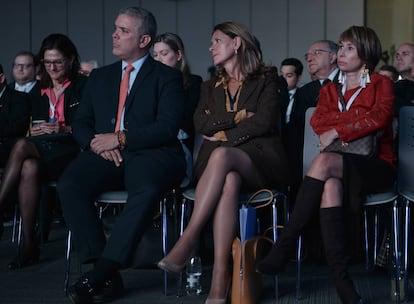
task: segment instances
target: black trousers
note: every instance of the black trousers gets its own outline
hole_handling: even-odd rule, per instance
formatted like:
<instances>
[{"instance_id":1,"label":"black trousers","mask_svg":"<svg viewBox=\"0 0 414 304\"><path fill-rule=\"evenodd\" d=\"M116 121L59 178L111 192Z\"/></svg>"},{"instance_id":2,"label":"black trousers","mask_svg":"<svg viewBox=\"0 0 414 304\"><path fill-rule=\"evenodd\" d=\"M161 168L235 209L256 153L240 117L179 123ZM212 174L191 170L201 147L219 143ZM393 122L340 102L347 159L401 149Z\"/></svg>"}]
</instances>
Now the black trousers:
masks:
<instances>
[{"instance_id":1,"label":"black trousers","mask_svg":"<svg viewBox=\"0 0 414 304\"><path fill-rule=\"evenodd\" d=\"M81 152L77 158L66 168L58 183L57 189L62 206L64 218L69 229L73 232L76 248L81 262L86 263L102 257L116 262L124 266L128 265L132 253L152 219L153 213L163 195L174 186L180 182L184 175L185 165L184 159L181 154L167 153L160 149L137 153L123 153L124 161L120 167L116 167L113 162L107 161L93 153L89 151ZM96 196L103 192L125 188L128 192L128 199L113 228L110 238L106 242L102 227L94 203Z\"/></svg>"}]
</instances>

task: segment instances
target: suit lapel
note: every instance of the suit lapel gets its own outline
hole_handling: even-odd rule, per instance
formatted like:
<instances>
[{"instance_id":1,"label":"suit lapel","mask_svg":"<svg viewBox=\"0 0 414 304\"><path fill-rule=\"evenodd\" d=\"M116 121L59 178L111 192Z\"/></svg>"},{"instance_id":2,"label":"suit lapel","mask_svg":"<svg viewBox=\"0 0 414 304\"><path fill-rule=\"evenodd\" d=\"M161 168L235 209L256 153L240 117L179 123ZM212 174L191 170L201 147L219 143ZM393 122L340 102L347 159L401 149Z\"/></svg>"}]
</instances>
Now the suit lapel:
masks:
<instances>
[{"instance_id":1,"label":"suit lapel","mask_svg":"<svg viewBox=\"0 0 414 304\"><path fill-rule=\"evenodd\" d=\"M125 105L125 114L129 109L134 99L134 97L138 89L142 84L147 75L153 70L154 66L154 61L149 55L141 67L135 79L131 89L127 97L127 99Z\"/></svg>"},{"instance_id":2,"label":"suit lapel","mask_svg":"<svg viewBox=\"0 0 414 304\"><path fill-rule=\"evenodd\" d=\"M257 80L248 80L243 83L241 92L240 93L239 100L237 105L237 109L234 110L236 111L242 109L249 99L249 98L254 91L257 85ZM224 90L222 85L213 88L213 93L212 91L213 99L214 100L225 100L225 95Z\"/></svg>"}]
</instances>

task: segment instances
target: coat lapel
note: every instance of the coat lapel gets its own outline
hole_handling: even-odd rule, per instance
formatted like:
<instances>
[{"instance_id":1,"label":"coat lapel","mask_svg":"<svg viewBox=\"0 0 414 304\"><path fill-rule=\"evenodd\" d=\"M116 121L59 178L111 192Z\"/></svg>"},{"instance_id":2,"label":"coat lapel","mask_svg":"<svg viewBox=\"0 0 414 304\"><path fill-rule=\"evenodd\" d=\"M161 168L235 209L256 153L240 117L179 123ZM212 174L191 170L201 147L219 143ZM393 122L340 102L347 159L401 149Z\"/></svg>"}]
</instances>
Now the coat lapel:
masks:
<instances>
[{"instance_id":1,"label":"coat lapel","mask_svg":"<svg viewBox=\"0 0 414 304\"><path fill-rule=\"evenodd\" d=\"M241 109L245 108L245 106L251 95L252 95L256 88L260 87L260 84L257 83L261 81L262 80L256 79L251 79L244 81L239 99L238 106L236 110L238 111Z\"/></svg>"},{"instance_id":2,"label":"coat lapel","mask_svg":"<svg viewBox=\"0 0 414 304\"><path fill-rule=\"evenodd\" d=\"M135 79L131 89L127 97L127 99L125 105L125 113L128 111L131 106L134 99L134 97L138 89L142 84L147 75L153 70L154 66L154 61L149 55L141 67Z\"/></svg>"}]
</instances>

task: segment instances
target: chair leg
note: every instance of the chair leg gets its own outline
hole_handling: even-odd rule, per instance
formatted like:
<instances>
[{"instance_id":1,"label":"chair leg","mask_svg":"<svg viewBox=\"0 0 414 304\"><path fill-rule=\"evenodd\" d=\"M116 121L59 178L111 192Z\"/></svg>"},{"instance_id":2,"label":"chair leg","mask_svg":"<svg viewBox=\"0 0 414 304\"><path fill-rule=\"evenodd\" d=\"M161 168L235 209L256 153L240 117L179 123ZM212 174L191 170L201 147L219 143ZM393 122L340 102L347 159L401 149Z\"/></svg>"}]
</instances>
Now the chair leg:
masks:
<instances>
[{"instance_id":1,"label":"chair leg","mask_svg":"<svg viewBox=\"0 0 414 304\"><path fill-rule=\"evenodd\" d=\"M365 247L365 264L366 270L369 270L370 268L369 253L369 249L368 230L368 223L367 214L367 210L365 207L363 211L364 219L364 229Z\"/></svg>"},{"instance_id":2,"label":"chair leg","mask_svg":"<svg viewBox=\"0 0 414 304\"><path fill-rule=\"evenodd\" d=\"M70 267L70 257L71 247L72 233L70 229L68 232L67 240L66 253L66 266L64 284L64 295L67 296L67 293L69 285Z\"/></svg>"},{"instance_id":3,"label":"chair leg","mask_svg":"<svg viewBox=\"0 0 414 304\"><path fill-rule=\"evenodd\" d=\"M162 218L162 244L163 256L165 257L167 253L167 248L168 246L167 241L168 237L167 220L167 199L168 198L164 197L161 202ZM167 272L163 270L163 279L164 295L167 296L168 284L168 279Z\"/></svg>"},{"instance_id":4,"label":"chair leg","mask_svg":"<svg viewBox=\"0 0 414 304\"><path fill-rule=\"evenodd\" d=\"M379 229L378 225L379 219L378 221L379 213L379 209L377 208L375 209L374 220L374 239L373 258L373 266L375 266L377 261L378 239Z\"/></svg>"},{"instance_id":5,"label":"chair leg","mask_svg":"<svg viewBox=\"0 0 414 304\"><path fill-rule=\"evenodd\" d=\"M297 259L297 269L296 288L296 301L302 300L300 299L302 298L301 291L301 251L302 239L300 235L298 239Z\"/></svg>"},{"instance_id":6,"label":"chair leg","mask_svg":"<svg viewBox=\"0 0 414 304\"><path fill-rule=\"evenodd\" d=\"M11 241L12 243L16 242L17 223L18 211L18 206L16 205L15 207L13 221L12 236Z\"/></svg>"},{"instance_id":7,"label":"chair leg","mask_svg":"<svg viewBox=\"0 0 414 304\"><path fill-rule=\"evenodd\" d=\"M409 237L410 217L410 201L406 199L405 204L405 223L404 244L404 254L403 259L404 257L404 281L405 297L404 299L406 304L408 301L408 286L409 288L408 279L408 261L409 255L408 257L409 247L409 242L408 244Z\"/></svg>"},{"instance_id":8,"label":"chair leg","mask_svg":"<svg viewBox=\"0 0 414 304\"><path fill-rule=\"evenodd\" d=\"M181 237L183 234L185 227L185 223L188 204L188 202L186 198L182 198L181 208L180 219L179 236ZM182 273L178 273L176 279L177 279L176 286L176 297L181 297L183 294L183 273L181 272Z\"/></svg>"},{"instance_id":9,"label":"chair leg","mask_svg":"<svg viewBox=\"0 0 414 304\"><path fill-rule=\"evenodd\" d=\"M395 300L397 304L400 303L400 286L399 281L400 273L400 268L401 264L400 259L399 236L399 232L398 230L399 226L398 203L396 200L393 204L393 246L395 262L395 271L394 275L395 285Z\"/></svg>"},{"instance_id":10,"label":"chair leg","mask_svg":"<svg viewBox=\"0 0 414 304\"><path fill-rule=\"evenodd\" d=\"M277 226L278 222L277 205L277 193L274 197L272 204L272 214L273 238L273 242L275 243L277 239ZM278 294L279 296L278 289L278 275L275 275L274 278L274 294L276 302L278 301Z\"/></svg>"}]
</instances>

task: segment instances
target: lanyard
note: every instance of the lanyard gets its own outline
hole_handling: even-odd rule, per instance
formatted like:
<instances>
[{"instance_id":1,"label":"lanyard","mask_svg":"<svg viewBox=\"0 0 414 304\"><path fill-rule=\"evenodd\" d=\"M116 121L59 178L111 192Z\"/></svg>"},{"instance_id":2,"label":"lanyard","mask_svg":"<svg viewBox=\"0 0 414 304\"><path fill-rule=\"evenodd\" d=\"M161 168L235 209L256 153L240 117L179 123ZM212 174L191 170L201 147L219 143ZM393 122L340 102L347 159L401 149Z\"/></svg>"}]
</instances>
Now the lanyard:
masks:
<instances>
[{"instance_id":1,"label":"lanyard","mask_svg":"<svg viewBox=\"0 0 414 304\"><path fill-rule=\"evenodd\" d=\"M338 107L341 112L348 111L352 104L355 100L356 98L362 90L363 88L361 87L354 93L348 101L349 102L345 103L344 97L343 97L346 91L346 84L344 83L342 87L342 91L339 87L339 85L337 85L337 90L339 95L338 102Z\"/></svg>"}]
</instances>

